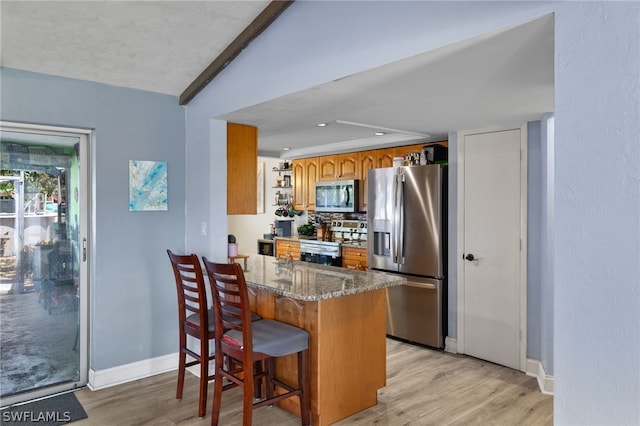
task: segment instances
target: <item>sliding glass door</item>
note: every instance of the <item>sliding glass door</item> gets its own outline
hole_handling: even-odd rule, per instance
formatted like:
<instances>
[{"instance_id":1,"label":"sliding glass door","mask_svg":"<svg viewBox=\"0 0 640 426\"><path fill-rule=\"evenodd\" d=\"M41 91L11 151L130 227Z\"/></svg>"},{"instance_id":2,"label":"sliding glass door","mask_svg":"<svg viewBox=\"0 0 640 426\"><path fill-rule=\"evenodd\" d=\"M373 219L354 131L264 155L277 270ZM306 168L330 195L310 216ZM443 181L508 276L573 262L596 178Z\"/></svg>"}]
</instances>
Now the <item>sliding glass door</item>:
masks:
<instances>
[{"instance_id":1,"label":"sliding glass door","mask_svg":"<svg viewBox=\"0 0 640 426\"><path fill-rule=\"evenodd\" d=\"M0 407L84 385L87 380L87 264L86 252L87 236L88 164L89 132L82 130L2 123L0 132Z\"/></svg>"}]
</instances>

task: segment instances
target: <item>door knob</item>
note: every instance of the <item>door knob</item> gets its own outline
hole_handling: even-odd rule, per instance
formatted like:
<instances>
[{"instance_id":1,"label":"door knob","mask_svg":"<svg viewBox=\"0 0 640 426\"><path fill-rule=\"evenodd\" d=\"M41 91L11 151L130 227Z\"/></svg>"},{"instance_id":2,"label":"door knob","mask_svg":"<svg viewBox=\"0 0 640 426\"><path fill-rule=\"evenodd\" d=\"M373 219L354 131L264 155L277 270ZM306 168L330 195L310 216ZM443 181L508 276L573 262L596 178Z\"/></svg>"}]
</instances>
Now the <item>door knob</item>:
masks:
<instances>
[{"instance_id":1,"label":"door knob","mask_svg":"<svg viewBox=\"0 0 640 426\"><path fill-rule=\"evenodd\" d=\"M475 260L475 259L474 255L469 253L470 254L467 254L464 258L469 261L471 261Z\"/></svg>"}]
</instances>

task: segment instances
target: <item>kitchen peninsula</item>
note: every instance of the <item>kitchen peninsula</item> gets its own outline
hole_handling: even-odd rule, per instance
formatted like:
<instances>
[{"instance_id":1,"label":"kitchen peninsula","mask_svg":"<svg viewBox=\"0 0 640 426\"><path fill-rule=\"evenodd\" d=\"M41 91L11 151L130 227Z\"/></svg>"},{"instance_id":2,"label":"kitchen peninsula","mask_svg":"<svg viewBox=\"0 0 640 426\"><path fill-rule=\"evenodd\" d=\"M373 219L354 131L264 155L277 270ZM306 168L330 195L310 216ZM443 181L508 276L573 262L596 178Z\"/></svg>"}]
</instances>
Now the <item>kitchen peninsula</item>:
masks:
<instances>
[{"instance_id":1,"label":"kitchen peninsula","mask_svg":"<svg viewBox=\"0 0 640 426\"><path fill-rule=\"evenodd\" d=\"M310 335L311 379L311 408L313 425L328 425L377 404L377 390L386 385L386 319L385 315L386 297L385 288L404 284L406 279L377 272L354 270L259 255L248 258L248 269L245 273L252 309L264 318L279 320L307 330ZM288 382L295 383L295 358L291 356L278 361L276 368L278 377ZM282 408L299 415L298 401L294 398L281 402Z\"/></svg>"}]
</instances>

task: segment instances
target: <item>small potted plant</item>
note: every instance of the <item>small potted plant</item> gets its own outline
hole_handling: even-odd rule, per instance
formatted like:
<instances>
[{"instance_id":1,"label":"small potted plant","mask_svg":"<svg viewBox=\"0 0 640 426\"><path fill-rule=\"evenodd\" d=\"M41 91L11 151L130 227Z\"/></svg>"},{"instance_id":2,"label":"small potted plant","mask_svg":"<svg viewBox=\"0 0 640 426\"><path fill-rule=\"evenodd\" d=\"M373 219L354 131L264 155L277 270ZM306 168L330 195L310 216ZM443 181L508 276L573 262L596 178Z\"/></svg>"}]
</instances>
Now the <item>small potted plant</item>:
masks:
<instances>
[{"instance_id":1,"label":"small potted plant","mask_svg":"<svg viewBox=\"0 0 640 426\"><path fill-rule=\"evenodd\" d=\"M228 237L228 256L230 257L234 257L238 255L238 245L236 242L236 238L233 234L229 234Z\"/></svg>"}]
</instances>

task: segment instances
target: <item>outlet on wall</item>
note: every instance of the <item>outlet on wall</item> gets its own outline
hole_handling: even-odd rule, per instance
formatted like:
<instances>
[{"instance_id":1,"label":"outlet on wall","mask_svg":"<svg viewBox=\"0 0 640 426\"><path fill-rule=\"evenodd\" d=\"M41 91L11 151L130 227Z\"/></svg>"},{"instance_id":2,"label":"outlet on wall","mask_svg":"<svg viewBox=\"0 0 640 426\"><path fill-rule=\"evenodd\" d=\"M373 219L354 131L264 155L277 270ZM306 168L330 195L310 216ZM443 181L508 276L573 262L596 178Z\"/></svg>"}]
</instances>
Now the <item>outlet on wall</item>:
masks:
<instances>
[{"instance_id":1,"label":"outlet on wall","mask_svg":"<svg viewBox=\"0 0 640 426\"><path fill-rule=\"evenodd\" d=\"M206 236L207 234L207 222L201 222L201 236Z\"/></svg>"}]
</instances>

